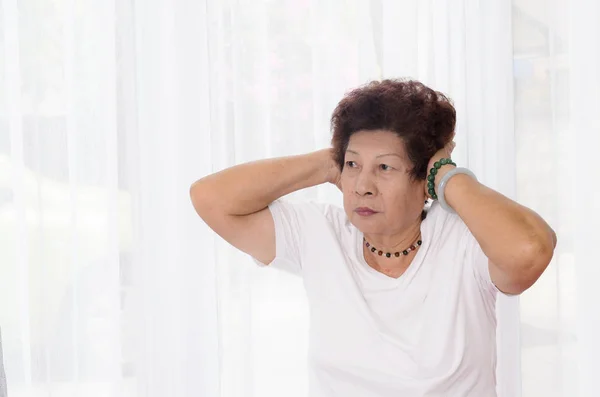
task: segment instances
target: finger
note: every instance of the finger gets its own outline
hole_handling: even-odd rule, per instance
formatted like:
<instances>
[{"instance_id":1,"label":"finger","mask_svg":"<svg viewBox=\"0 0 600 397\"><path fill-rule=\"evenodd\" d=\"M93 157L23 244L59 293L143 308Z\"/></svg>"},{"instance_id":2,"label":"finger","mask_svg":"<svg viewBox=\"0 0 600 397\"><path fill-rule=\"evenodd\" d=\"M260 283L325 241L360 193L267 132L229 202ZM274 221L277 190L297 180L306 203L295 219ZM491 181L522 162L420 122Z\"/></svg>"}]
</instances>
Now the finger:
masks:
<instances>
[{"instance_id":1,"label":"finger","mask_svg":"<svg viewBox=\"0 0 600 397\"><path fill-rule=\"evenodd\" d=\"M456 145L457 144L453 141L451 141L450 144L450 152L451 152L455 149Z\"/></svg>"}]
</instances>

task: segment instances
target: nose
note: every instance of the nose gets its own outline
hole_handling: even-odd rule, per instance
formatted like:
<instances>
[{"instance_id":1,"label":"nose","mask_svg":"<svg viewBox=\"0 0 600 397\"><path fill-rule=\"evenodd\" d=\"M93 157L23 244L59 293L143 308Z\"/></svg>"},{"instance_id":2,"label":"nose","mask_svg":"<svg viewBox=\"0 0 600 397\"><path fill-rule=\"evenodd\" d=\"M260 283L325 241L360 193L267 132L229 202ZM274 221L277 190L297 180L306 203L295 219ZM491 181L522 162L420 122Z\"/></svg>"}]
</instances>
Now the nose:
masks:
<instances>
[{"instance_id":1,"label":"nose","mask_svg":"<svg viewBox=\"0 0 600 397\"><path fill-rule=\"evenodd\" d=\"M357 177L355 181L355 193L361 196L370 195L374 195L376 188L375 190L374 176L368 172L362 171Z\"/></svg>"}]
</instances>

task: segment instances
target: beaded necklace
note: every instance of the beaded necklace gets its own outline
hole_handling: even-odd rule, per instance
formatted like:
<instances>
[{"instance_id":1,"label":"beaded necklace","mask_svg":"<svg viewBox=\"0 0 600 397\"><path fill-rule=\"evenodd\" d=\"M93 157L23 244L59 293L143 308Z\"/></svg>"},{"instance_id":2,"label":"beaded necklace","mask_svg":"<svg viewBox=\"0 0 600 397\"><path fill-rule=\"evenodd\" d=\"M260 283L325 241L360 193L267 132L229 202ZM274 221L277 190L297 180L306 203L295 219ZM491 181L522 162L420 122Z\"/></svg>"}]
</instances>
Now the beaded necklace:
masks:
<instances>
[{"instance_id":1,"label":"beaded necklace","mask_svg":"<svg viewBox=\"0 0 600 397\"><path fill-rule=\"evenodd\" d=\"M418 240L417 240L416 244L417 245L413 244L405 250L393 253L387 252L385 255L388 259L389 258L393 255L393 256L398 257L401 255L407 255L411 252L417 249L422 244L422 240L420 239ZM363 240L365 243L367 248L369 248L371 252L375 253L376 251L379 256L380 256L384 255L383 251L379 250L368 242L367 242L365 238L363 236Z\"/></svg>"}]
</instances>

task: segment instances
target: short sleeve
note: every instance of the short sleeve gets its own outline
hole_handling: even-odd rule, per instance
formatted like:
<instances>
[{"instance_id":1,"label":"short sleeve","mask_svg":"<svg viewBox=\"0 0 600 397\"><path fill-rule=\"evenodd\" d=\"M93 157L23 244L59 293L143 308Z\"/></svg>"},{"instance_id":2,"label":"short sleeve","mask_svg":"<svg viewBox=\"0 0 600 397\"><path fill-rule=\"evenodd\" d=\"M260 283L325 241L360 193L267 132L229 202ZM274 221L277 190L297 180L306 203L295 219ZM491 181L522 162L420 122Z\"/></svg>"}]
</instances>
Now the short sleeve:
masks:
<instances>
[{"instance_id":1,"label":"short sleeve","mask_svg":"<svg viewBox=\"0 0 600 397\"><path fill-rule=\"evenodd\" d=\"M260 266L267 266L280 268L295 274L301 274L301 267L298 249L300 244L299 237L300 223L298 219L298 211L294 204L280 200L276 200L268 206L270 212L273 219L275 231L276 253L275 257L271 263L267 264L261 262L257 259L253 258L254 262Z\"/></svg>"},{"instance_id":2,"label":"short sleeve","mask_svg":"<svg viewBox=\"0 0 600 397\"><path fill-rule=\"evenodd\" d=\"M313 238L328 225L332 226L342 216L343 210L330 204L310 202L293 202L282 199L278 199L268 206L274 222L275 232L276 252L275 257L268 267L280 269L301 276L303 253L308 239ZM254 262L260 266L267 266L253 257Z\"/></svg>"},{"instance_id":3,"label":"short sleeve","mask_svg":"<svg viewBox=\"0 0 600 397\"><path fill-rule=\"evenodd\" d=\"M465 226L465 231L463 236L463 240L465 245L465 262L473 269L474 275L479 284L485 289L491 292L497 292L499 291L492 281L489 270L489 260L483 251L480 245L469 229Z\"/></svg>"}]
</instances>

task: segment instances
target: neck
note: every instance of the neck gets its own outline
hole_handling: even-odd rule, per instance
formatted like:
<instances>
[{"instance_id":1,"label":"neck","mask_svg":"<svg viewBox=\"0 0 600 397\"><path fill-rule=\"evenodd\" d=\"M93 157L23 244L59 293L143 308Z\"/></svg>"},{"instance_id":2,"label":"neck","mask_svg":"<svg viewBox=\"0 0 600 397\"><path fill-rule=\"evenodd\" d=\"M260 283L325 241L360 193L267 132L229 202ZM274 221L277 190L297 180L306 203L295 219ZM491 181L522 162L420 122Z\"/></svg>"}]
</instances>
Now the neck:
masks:
<instances>
[{"instance_id":1,"label":"neck","mask_svg":"<svg viewBox=\"0 0 600 397\"><path fill-rule=\"evenodd\" d=\"M380 250L393 253L396 252L401 252L409 247L419 239L420 233L421 220L420 218L407 228L397 233L391 234L373 234L369 233L364 235L365 240L373 246Z\"/></svg>"}]
</instances>

